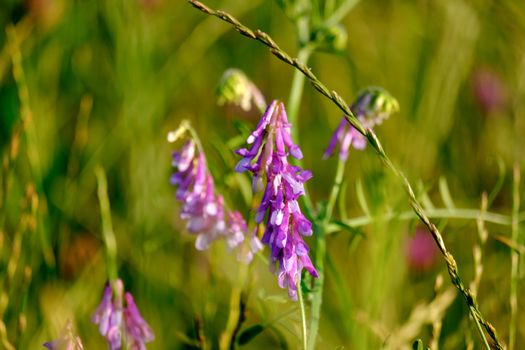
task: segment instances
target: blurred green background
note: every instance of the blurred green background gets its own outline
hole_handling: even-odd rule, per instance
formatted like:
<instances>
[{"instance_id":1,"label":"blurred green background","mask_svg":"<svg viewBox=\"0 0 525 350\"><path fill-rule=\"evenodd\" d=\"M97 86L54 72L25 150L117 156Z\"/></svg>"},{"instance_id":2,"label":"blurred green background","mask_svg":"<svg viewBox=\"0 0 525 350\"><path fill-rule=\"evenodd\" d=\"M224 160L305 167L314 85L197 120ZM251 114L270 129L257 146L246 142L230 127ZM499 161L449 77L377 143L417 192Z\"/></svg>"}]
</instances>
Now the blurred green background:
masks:
<instances>
[{"instance_id":1,"label":"blurred green background","mask_svg":"<svg viewBox=\"0 0 525 350\"><path fill-rule=\"evenodd\" d=\"M157 336L148 349L195 349L199 330L213 349L227 321L231 289L239 286L239 265L220 243L203 253L194 250L194 238L185 232L169 180L171 152L180 145L168 145L165 135L184 119L189 119L201 136L217 186L230 205L248 214L250 205L239 192L248 177L232 174L237 158L232 151L241 130L256 123L258 115L216 105L215 87L226 68L242 68L268 98L287 100L294 71L268 53L264 47L239 35L229 25L199 12L184 1L154 0L2 0L0 7L0 147L2 153L0 239L2 344L8 341L18 349L38 349L45 340L56 338L67 319L71 319L88 349L104 349L104 340L89 318L100 301L106 275L94 168L99 164L107 170L113 222L118 244L119 274ZM436 219L467 283L474 278L473 248L478 240L476 220L442 218L463 213L454 207L479 210L482 192L492 193L489 211L504 214L504 224L485 224L490 236L483 248L483 271L478 294L480 308L508 344L509 330L511 270L511 243L512 167L524 168L525 4L514 0L384 1L358 1L341 23L349 36L346 48L338 53L314 52L309 64L320 79L350 102L361 88L374 84L385 88L398 99L401 110L376 130L388 154L407 174L428 209L444 209ZM328 236L327 277L318 349L375 349L380 347L405 348L417 337L431 343L432 322L443 319L439 344L444 350L482 347L463 300L454 293L441 258L434 251L425 266L411 260L410 251L429 244L424 239L415 245L409 244L419 226L416 219L395 215ZM266 328L243 349L298 348L300 333L299 311L260 258L251 266L248 287L244 289L247 315L240 332L258 323ZM350 152L345 176L344 195L336 212L339 219L409 212L406 197L391 174L385 171L371 149ZM306 168L315 173L307 188L314 203L328 199L337 161L320 159L341 112L306 83L297 126ZM288 53L297 53L297 36L294 26L275 1L208 1L209 6L229 11L249 26L267 31ZM518 278L517 345L525 343L522 268ZM436 299L434 283L439 274L445 279Z\"/></svg>"}]
</instances>

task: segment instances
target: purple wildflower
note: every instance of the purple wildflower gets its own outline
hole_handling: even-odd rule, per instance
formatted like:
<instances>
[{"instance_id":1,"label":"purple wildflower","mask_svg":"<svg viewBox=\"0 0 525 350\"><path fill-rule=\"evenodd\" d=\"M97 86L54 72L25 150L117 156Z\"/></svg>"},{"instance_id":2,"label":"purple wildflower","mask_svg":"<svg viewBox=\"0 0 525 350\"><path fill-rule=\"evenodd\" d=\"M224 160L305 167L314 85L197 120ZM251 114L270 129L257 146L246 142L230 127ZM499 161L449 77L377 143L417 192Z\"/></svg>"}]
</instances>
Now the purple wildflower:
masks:
<instances>
[{"instance_id":1,"label":"purple wildflower","mask_svg":"<svg viewBox=\"0 0 525 350\"><path fill-rule=\"evenodd\" d=\"M238 172L250 171L253 175L253 187L254 193L262 188L262 178L266 177L266 187L259 207L256 212L255 219L257 223L262 223L266 218L266 228L262 242L270 247L271 262L279 266L278 281L281 288L288 288L289 296L293 299L297 299L297 285L304 267L312 276L317 277L317 273L308 255L309 249L301 237L312 235L312 224L301 212L298 202L299 197L305 194L304 189L304 183L312 177L311 173L288 163L288 154L297 159L302 158L302 153L299 147L293 143L290 133L290 126L283 103L274 100L267 108L255 130L248 136L247 143L252 147L238 150L237 154L243 157L235 167Z\"/></svg>"},{"instance_id":2,"label":"purple wildflower","mask_svg":"<svg viewBox=\"0 0 525 350\"><path fill-rule=\"evenodd\" d=\"M123 343L125 343L129 349L146 349L145 343L150 342L155 338L150 328L141 316L129 291L125 293L126 306L124 306L123 299L124 287L121 280L117 279L112 290L111 285L107 282L104 292L102 300L99 306L92 317L92 322L99 325L99 332L107 339L110 350L119 350L123 348Z\"/></svg>"},{"instance_id":3,"label":"purple wildflower","mask_svg":"<svg viewBox=\"0 0 525 350\"><path fill-rule=\"evenodd\" d=\"M215 192L213 179L207 168L204 153L198 152L194 140L188 140L179 152L174 152L172 164L175 170L171 178L171 184L177 187L176 198L182 202L180 217L187 222L187 228L189 232L197 235L195 246L197 250L206 250L212 242L223 237L230 249L239 248L239 260L246 262L251 262L254 253L260 250L260 241L257 245L258 237L251 235L249 243L243 244L248 233L248 228L244 219L238 211L225 211L223 197ZM244 248L248 244L249 249Z\"/></svg>"},{"instance_id":4,"label":"purple wildflower","mask_svg":"<svg viewBox=\"0 0 525 350\"><path fill-rule=\"evenodd\" d=\"M50 342L43 343L43 346L51 350L82 350L84 349L81 341L79 337L74 334L72 327L71 321L68 321L65 326L61 333L59 338Z\"/></svg>"},{"instance_id":5,"label":"purple wildflower","mask_svg":"<svg viewBox=\"0 0 525 350\"><path fill-rule=\"evenodd\" d=\"M376 125L380 125L390 114L399 110L398 102L384 89L376 87L369 87L359 94L356 100L351 107L352 111L365 128L372 128ZM338 126L330 139L329 144L323 156L324 160L333 154L337 144L340 144L339 158L344 161L348 156L350 145L359 150L366 148L366 138L347 122L344 116L343 116Z\"/></svg>"}]
</instances>

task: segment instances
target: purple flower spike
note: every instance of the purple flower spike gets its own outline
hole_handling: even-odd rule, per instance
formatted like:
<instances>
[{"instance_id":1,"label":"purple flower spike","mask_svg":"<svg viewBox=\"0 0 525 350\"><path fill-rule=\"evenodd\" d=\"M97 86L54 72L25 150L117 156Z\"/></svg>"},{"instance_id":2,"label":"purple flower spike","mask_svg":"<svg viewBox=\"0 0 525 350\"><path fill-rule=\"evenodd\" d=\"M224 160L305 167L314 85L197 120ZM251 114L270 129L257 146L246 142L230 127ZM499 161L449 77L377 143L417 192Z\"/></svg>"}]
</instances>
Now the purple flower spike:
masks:
<instances>
[{"instance_id":1,"label":"purple flower spike","mask_svg":"<svg viewBox=\"0 0 525 350\"><path fill-rule=\"evenodd\" d=\"M176 198L183 204L179 216L187 222L187 230L197 236L195 246L198 251L206 250L214 240L224 239L229 249L238 249L238 259L247 263L251 261L254 253L261 249L261 244L257 237L250 233L244 219L238 211L229 211L225 209L223 197L215 191L213 179L207 167L204 153L195 147L195 142L191 140L186 142L179 152L174 152L172 163L175 171L170 180L171 184L177 187ZM260 159L265 160L259 165L250 163L257 155L262 144L265 131L265 126L270 120L271 112L265 121L261 122L259 130L252 133L252 146L236 152L244 158L237 166L236 171L258 171L261 165L265 166L267 156L263 155ZM258 185L254 181L254 186ZM249 235L249 240L245 239Z\"/></svg>"},{"instance_id":2,"label":"purple flower spike","mask_svg":"<svg viewBox=\"0 0 525 350\"><path fill-rule=\"evenodd\" d=\"M399 106L397 100L390 95L386 90L376 87L369 87L360 93L351 108L351 110L365 128L372 128L376 125L380 125L390 114L399 110ZM338 143L340 146L339 158L343 161L347 159L350 147L351 146L358 150L363 150L366 146L366 138L362 135L352 126L347 121L343 116L338 126L333 134L325 151L323 157L325 160L333 154Z\"/></svg>"},{"instance_id":3,"label":"purple flower spike","mask_svg":"<svg viewBox=\"0 0 525 350\"><path fill-rule=\"evenodd\" d=\"M297 287L304 267L312 276L317 277L317 273L308 256L309 248L301 237L312 235L312 224L301 212L297 199L304 194L304 183L312 177L311 172L288 164L288 155L300 159L303 155L299 147L293 143L290 132L291 126L288 121L283 103L274 100L267 109L257 127L246 142L257 146L257 150L252 147L249 152L242 148L236 153L243 157L239 163L237 170L241 172L246 171L252 172L254 180L260 182L264 176L266 180L266 187L260 204L255 216L255 221L260 224L266 219L266 227L262 242L270 247L271 268L276 271L280 288L288 288L289 297L295 300L297 296Z\"/></svg>"},{"instance_id":4,"label":"purple flower spike","mask_svg":"<svg viewBox=\"0 0 525 350\"><path fill-rule=\"evenodd\" d=\"M146 349L145 344L154 340L154 334L149 326L142 317L136 305L132 296L129 292L126 292L125 297L127 306L124 312L124 320L126 332L128 337L129 349L133 350Z\"/></svg>"},{"instance_id":5,"label":"purple flower spike","mask_svg":"<svg viewBox=\"0 0 525 350\"><path fill-rule=\"evenodd\" d=\"M109 350L121 350L124 342L129 349L146 349L145 343L154 340L154 335L150 328L142 318L130 293L125 292L125 307L123 299L124 287L121 279L116 279L113 290L107 282L101 303L95 312L92 318L92 322L99 325L99 331L106 339L109 345Z\"/></svg>"}]
</instances>

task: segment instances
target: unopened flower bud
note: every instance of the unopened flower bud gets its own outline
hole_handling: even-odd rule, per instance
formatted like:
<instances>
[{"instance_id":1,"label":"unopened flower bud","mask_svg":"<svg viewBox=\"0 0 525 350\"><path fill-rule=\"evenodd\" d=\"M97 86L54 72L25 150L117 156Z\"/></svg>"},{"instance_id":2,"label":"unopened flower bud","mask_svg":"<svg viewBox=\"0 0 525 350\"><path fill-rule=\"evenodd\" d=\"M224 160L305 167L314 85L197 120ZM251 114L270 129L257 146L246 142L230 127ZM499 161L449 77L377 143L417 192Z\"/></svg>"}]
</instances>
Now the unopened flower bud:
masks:
<instances>
[{"instance_id":1,"label":"unopened flower bud","mask_svg":"<svg viewBox=\"0 0 525 350\"><path fill-rule=\"evenodd\" d=\"M347 46L348 35L346 29L342 26L338 24L328 27L321 27L316 30L312 35L312 41L317 44L317 49L330 52L340 52L345 50Z\"/></svg>"},{"instance_id":2,"label":"unopened flower bud","mask_svg":"<svg viewBox=\"0 0 525 350\"><path fill-rule=\"evenodd\" d=\"M264 109L266 105L263 95L261 93L254 83L250 81L246 75L240 69L231 68L224 73L217 87L216 92L219 105L229 104L233 104L241 107L244 111L248 111L252 109L252 102L259 109Z\"/></svg>"}]
</instances>

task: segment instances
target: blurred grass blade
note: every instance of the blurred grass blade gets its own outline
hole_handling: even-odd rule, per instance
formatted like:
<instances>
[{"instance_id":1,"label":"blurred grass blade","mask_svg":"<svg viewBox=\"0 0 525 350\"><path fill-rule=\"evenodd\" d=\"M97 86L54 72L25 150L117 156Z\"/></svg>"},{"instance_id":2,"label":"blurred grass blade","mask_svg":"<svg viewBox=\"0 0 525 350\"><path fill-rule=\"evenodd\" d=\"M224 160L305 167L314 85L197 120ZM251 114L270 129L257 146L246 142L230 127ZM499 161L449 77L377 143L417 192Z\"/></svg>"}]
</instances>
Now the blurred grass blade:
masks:
<instances>
[{"instance_id":1,"label":"blurred grass blade","mask_svg":"<svg viewBox=\"0 0 525 350\"><path fill-rule=\"evenodd\" d=\"M441 197L446 208L452 210L456 208L449 189L447 181L445 177L441 176L439 180L439 189Z\"/></svg>"},{"instance_id":2,"label":"blurred grass blade","mask_svg":"<svg viewBox=\"0 0 525 350\"><path fill-rule=\"evenodd\" d=\"M358 201L360 207L367 216L371 216L370 214L370 210L366 200L366 195L365 195L362 183L361 178L356 179L356 193Z\"/></svg>"},{"instance_id":3,"label":"blurred grass blade","mask_svg":"<svg viewBox=\"0 0 525 350\"><path fill-rule=\"evenodd\" d=\"M488 207L490 207L494 200L501 190L504 184L506 175L506 170L505 163L502 158L497 158L498 172L498 178L494 187L490 193L488 197Z\"/></svg>"},{"instance_id":4,"label":"blurred grass blade","mask_svg":"<svg viewBox=\"0 0 525 350\"><path fill-rule=\"evenodd\" d=\"M239 345L244 345L250 342L267 328L260 324L256 324L256 325L251 326L239 334L237 341L238 346Z\"/></svg>"}]
</instances>

